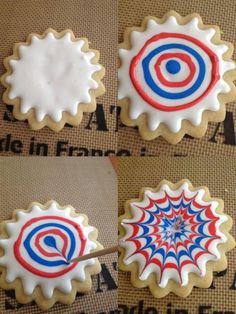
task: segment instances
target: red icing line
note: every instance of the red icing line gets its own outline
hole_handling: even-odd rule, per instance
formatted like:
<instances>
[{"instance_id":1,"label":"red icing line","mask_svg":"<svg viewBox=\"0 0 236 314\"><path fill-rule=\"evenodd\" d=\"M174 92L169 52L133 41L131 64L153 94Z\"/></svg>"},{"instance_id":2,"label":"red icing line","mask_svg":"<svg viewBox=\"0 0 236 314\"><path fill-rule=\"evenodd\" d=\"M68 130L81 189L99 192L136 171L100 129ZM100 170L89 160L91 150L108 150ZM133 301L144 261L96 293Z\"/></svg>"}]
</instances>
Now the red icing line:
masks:
<instances>
[{"instance_id":1,"label":"red icing line","mask_svg":"<svg viewBox=\"0 0 236 314\"><path fill-rule=\"evenodd\" d=\"M210 93L213 88L220 77L219 72L219 61L217 55L203 43L195 38L184 34L174 33L161 33L154 36L148 40L137 55L132 59L129 72L131 80L136 90L143 99L149 104L155 108L160 110L169 112L186 109L191 107L195 105ZM211 60L212 64L212 78L211 82L208 87L203 94L196 99L186 104L168 107L168 106L161 104L153 99L143 90L141 85L138 81L136 77L135 72L136 67L147 47L151 43L160 39L167 38L172 38L170 37L185 39L190 41L197 45L205 51L208 55Z\"/></svg>"},{"instance_id":2,"label":"red icing line","mask_svg":"<svg viewBox=\"0 0 236 314\"><path fill-rule=\"evenodd\" d=\"M182 53L165 53L159 57L154 67L156 71L157 76L161 83L169 87L182 87L190 83L193 78L196 71L196 68L194 63L190 57L189 55ZM160 69L160 65L163 60L169 59L172 58L177 58L188 64L190 71L189 75L188 76L185 80L178 82L173 82L166 80L162 73Z\"/></svg>"},{"instance_id":3,"label":"red icing line","mask_svg":"<svg viewBox=\"0 0 236 314\"><path fill-rule=\"evenodd\" d=\"M40 220L48 220L46 219L58 220L69 223L70 224L77 230L79 238L80 238L81 242L81 246L80 251L78 255L78 257L82 255L84 251L87 239L86 239L80 226L76 223L68 219L63 217L53 216L44 216L46 217L41 217L33 218L26 223L21 230L21 231L18 238L14 244L14 254L19 263L26 269L31 272L41 277L54 278L63 275L73 269L77 264L77 262L72 263L63 270L56 272L52 273L41 271L41 270L34 267L32 265L25 261L21 254L19 250L21 245L23 234L26 228L27 228L32 224Z\"/></svg>"}]
</instances>

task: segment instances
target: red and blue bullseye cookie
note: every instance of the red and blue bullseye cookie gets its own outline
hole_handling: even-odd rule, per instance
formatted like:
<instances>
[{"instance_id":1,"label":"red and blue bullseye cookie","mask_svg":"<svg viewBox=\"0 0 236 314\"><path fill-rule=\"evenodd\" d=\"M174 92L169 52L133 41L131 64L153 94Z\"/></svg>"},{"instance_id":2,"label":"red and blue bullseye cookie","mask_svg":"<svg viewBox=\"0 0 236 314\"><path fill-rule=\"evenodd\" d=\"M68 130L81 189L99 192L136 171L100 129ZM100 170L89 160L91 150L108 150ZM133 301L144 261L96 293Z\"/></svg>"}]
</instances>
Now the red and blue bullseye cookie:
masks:
<instances>
[{"instance_id":1,"label":"red and blue bullseye cookie","mask_svg":"<svg viewBox=\"0 0 236 314\"><path fill-rule=\"evenodd\" d=\"M97 240L97 229L88 225L88 219L86 215L76 212L74 208L69 205L62 207L55 201L50 201L44 205L35 202L31 203L27 210L15 210L13 214L13 219L1 222L0 227L0 287L6 289L14 289L17 300L21 303L27 303L34 300L41 309L46 310L53 306L55 302L70 304L74 302L77 292L85 293L90 291L92 287L91 275L98 274L101 270L101 266L97 258L94 258L79 262L71 260L102 248L102 246Z\"/></svg>"},{"instance_id":2,"label":"red and blue bullseye cookie","mask_svg":"<svg viewBox=\"0 0 236 314\"><path fill-rule=\"evenodd\" d=\"M118 96L121 109L121 118L124 124L131 126L138 126L142 137L148 141L162 135L170 143L175 144L180 141L185 134L200 138L206 132L208 121L223 121L225 114L225 103L236 98L236 89L232 82L236 78L235 63L230 59L233 52L233 46L229 43L220 40L220 29L215 26L205 26L199 15L193 14L183 17L172 10L161 19L146 17L140 27L132 27L125 30L124 41L120 46L119 53L120 60L119 77L119 89Z\"/></svg>"}]
</instances>

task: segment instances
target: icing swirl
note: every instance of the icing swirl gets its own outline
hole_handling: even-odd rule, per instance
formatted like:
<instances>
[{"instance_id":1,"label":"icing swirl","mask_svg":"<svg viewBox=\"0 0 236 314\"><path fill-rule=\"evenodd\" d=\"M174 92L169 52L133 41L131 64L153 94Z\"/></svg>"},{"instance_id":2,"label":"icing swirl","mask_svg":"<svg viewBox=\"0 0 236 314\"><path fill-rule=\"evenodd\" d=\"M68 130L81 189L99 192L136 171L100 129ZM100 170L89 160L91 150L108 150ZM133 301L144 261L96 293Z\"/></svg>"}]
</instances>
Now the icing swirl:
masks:
<instances>
[{"instance_id":1,"label":"icing swirl","mask_svg":"<svg viewBox=\"0 0 236 314\"><path fill-rule=\"evenodd\" d=\"M208 261L220 260L220 253L217 247L219 243L225 243L227 240L226 236L219 230L220 225L227 220L227 216L219 214L215 211L219 204L216 200L204 201L205 189L199 189L195 191L191 191L187 182L184 182L177 190L173 190L166 184L162 185L158 192L154 192L146 190L142 201L138 202L131 202L130 206L132 218L123 219L121 223L125 231L125 235L120 241L120 246L126 249L123 261L126 266L134 262L138 262L139 276L139 280L146 280L150 274L154 272L157 276L158 284L159 288L165 288L170 280L173 280L181 286L186 286L189 282L189 273L193 272L202 277L206 275L206 265Z\"/></svg>"},{"instance_id":2,"label":"icing swirl","mask_svg":"<svg viewBox=\"0 0 236 314\"><path fill-rule=\"evenodd\" d=\"M58 289L66 294L72 293L72 279L82 282L86 280L86 267L95 265L95 259L91 259L79 262L75 262L68 264L68 260L75 258L88 253L97 248L97 243L89 239L89 235L94 231L93 227L84 225L84 215L71 216L71 207L60 208L56 202L51 201L47 209L41 208L40 204L34 204L31 208L31 212L17 211L17 221L7 222L5 226L9 238L5 239L0 239L0 247L4 249L4 255L0 257L0 265L7 268L6 280L9 284L17 278L21 278L25 295L31 295L36 287L40 287L45 298L49 299L53 296L54 289Z\"/></svg>"}]
</instances>

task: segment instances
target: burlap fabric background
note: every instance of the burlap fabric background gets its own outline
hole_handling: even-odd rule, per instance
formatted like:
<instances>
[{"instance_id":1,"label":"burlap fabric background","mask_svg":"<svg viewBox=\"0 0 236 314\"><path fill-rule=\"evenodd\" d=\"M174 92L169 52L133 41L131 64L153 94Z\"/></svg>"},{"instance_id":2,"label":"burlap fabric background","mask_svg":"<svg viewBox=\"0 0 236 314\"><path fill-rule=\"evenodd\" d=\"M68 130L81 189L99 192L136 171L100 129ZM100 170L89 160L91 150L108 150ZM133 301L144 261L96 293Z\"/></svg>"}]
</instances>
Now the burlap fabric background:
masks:
<instances>
[{"instance_id":1,"label":"burlap fabric background","mask_svg":"<svg viewBox=\"0 0 236 314\"><path fill-rule=\"evenodd\" d=\"M223 40L227 40L236 44L236 29L235 25L236 11L236 0L227 0L223 1L219 0L151 0L141 1L143 0L119 0L118 11L118 17L119 42L123 42L123 34L126 27L139 26L145 16L149 15L158 17L162 17L166 12L172 9L177 11L180 15L186 15L195 12L201 15L205 24L214 24L220 26ZM175 146L169 144L161 138L148 142L141 139L137 129L129 127L121 127L119 132L118 143L118 150L124 149L129 152L125 152L136 156L143 155L159 155L163 154L174 155L194 155L199 154L212 155L216 154L225 155L236 155L236 138L235 134L236 116L236 102L227 105L227 118L226 122L219 125L216 123L210 123L206 135L201 140L197 139L186 138ZM234 60L236 60L236 52L234 52Z\"/></svg>"},{"instance_id":2,"label":"burlap fabric background","mask_svg":"<svg viewBox=\"0 0 236 314\"><path fill-rule=\"evenodd\" d=\"M116 120L116 110L115 106L117 94L116 66L117 60L117 5L116 1L110 0L104 0L100 1L92 0L0 0L0 75L5 71L3 67L3 59L12 53L12 48L15 42L25 41L28 34L35 32L40 34L49 27L59 31L69 28L73 31L76 37L88 37L90 44L90 48L96 49L100 51L100 63L106 68L106 74L103 80L106 89L106 93L97 99L99 105L96 114L84 114L83 121L79 127L65 127L62 131L57 134L53 132L46 127L39 131L31 131L27 122L19 121L14 121L13 117L10 111L11 106L6 107L1 100L0 103L0 140L4 139L9 133L11 136L11 142L15 140L21 141L23 147L18 155L27 155L36 153L29 153L30 149L30 144L32 141L48 145L47 156L56 155L58 141L68 142L65 146L68 150L68 146L73 146L78 148L74 155L80 154L81 155L103 155L109 150L116 151L117 143ZM11 144L7 149L6 140L0 146L0 155L13 155ZM4 88L0 86L0 99ZM62 155L68 155L68 151L61 154Z\"/></svg>"},{"instance_id":3,"label":"burlap fabric background","mask_svg":"<svg viewBox=\"0 0 236 314\"><path fill-rule=\"evenodd\" d=\"M163 178L175 182L187 177L195 186L207 185L212 196L218 197L224 199L225 211L235 220L231 234L236 238L236 179L235 175L236 171L236 161L232 159L222 158L170 158L134 158L120 158L118 166L119 170L118 181L119 214L123 213L123 205L126 200L138 197L139 191L142 187L156 187ZM119 271L119 283L118 300L120 313L159 314L189 314L218 313L236 314L236 248L228 254L228 269L226 274L222 273L218 273L214 280L214 288L206 289L199 289L195 288L191 294L187 299L182 299L172 294L162 299L154 299L147 288L141 289L134 288L130 282L130 273Z\"/></svg>"},{"instance_id":4,"label":"burlap fabric background","mask_svg":"<svg viewBox=\"0 0 236 314\"><path fill-rule=\"evenodd\" d=\"M0 219L4 220L10 218L13 210L17 208L27 208L31 201L37 201L44 204L47 200L54 199L61 205L71 204L79 211L88 215L90 225L96 226L99 232L98 240L106 247L114 245L117 241L117 183L115 172L109 160L104 158L36 158L12 158L2 157L0 160ZM60 304L56 304L48 313L52 313L103 314L115 310L117 306L117 274L116 270L117 254L112 254L100 258L103 270L100 276L94 276L93 281L92 292L87 295L78 295L75 302L71 306L67 306ZM18 304L14 298L13 293L0 289L0 313L12 314L17 312L22 314L37 313L42 313L35 304L23 305Z\"/></svg>"}]
</instances>

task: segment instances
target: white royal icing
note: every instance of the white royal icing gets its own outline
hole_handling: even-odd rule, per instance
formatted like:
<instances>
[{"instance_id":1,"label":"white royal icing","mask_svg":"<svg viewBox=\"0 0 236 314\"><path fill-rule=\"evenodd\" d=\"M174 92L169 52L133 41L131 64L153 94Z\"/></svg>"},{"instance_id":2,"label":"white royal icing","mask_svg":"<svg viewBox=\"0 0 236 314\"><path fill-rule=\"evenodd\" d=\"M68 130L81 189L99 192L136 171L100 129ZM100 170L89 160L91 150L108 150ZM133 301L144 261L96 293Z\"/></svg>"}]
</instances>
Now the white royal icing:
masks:
<instances>
[{"instance_id":1,"label":"white royal icing","mask_svg":"<svg viewBox=\"0 0 236 314\"><path fill-rule=\"evenodd\" d=\"M40 276L26 269L17 259L14 253L14 244L18 238L23 226L32 218L45 217L50 215L65 218L79 225L83 233L86 240L84 251L82 255L88 254L93 250L97 248L97 244L89 239L89 234L93 231L93 227L83 225L84 216L77 216L73 217L70 215L71 209L68 207L64 209L60 209L56 203L52 202L47 210L43 210L37 205L33 205L32 211L28 213L21 211L17 211L17 221L6 223L6 229L9 239L0 239L0 247L4 249L4 255L0 259L0 265L6 267L6 281L9 283L13 282L16 278L20 278L22 282L25 295L31 295L37 285L40 287L45 298L51 298L55 288L59 289L63 293L68 294L72 292L72 285L71 280L77 280L81 282L86 280L85 267L95 265L95 259L90 259L77 263L74 268L62 275L51 278ZM33 223L27 228L23 234L22 242L19 248L20 253L23 259L38 270L48 272L56 272L64 270L72 264L66 264L53 267L44 266L31 258L28 251L23 244L28 234L44 223L61 223L55 219L48 219ZM44 243L46 235L40 237L39 241L40 246L49 253L59 253L59 256L46 258L36 247L36 237L39 232L38 230L30 240L31 247L38 256L49 261L66 260L60 255L64 244L61 236L53 235L58 251ZM70 259L78 257L78 253L81 247L81 240L72 225L66 222L61 222L63 226L69 229L76 239L75 244L75 248ZM72 245L67 233L60 227L52 227L61 231L68 240L68 245L66 251L67 256ZM48 231L51 236L50 229L51 227L49 226L39 230L42 231Z\"/></svg>"},{"instance_id":2,"label":"white royal icing","mask_svg":"<svg viewBox=\"0 0 236 314\"><path fill-rule=\"evenodd\" d=\"M146 30L141 32L136 31L132 31L130 36L131 48L129 49L119 48L119 56L121 61L121 65L118 72L119 84L118 99L121 100L127 97L129 100L129 118L133 120L138 118L141 114L147 113L148 127L151 131L155 131L162 122L173 132L176 133L181 129L182 121L186 119L196 126L201 123L203 112L207 110L216 111L220 110L220 104L218 97L218 93L229 93L230 87L226 82L223 77L226 72L235 68L234 62L223 61L223 55L229 48L223 44L215 44L211 41L215 33L215 29L211 28L203 30L198 27L199 22L198 18L194 18L188 23L184 25L179 25L175 17L171 16L162 24L158 24L154 19L149 19ZM138 93L129 75L131 61L140 51L146 42L155 35L161 33L175 33L188 35L199 40L216 54L219 60L219 72L220 78L210 92L194 106L184 109L173 111L163 111L152 106ZM206 52L195 44L187 40L178 38L165 38L149 45L137 66L136 73L138 80L140 84L147 94L158 102L168 107L179 105L183 105L192 101L202 95L209 85L211 78L212 63ZM193 93L180 99L170 99L162 97L153 91L146 82L142 68L142 61L150 52L159 47L173 43L184 44L200 54L206 67L206 71L204 79L199 88ZM192 60L196 67L196 72L190 83L182 87L178 87L174 88L163 85L159 80L155 72L154 67L157 57L153 57L149 66L151 75L157 86L167 92L177 93L183 92L195 84L199 70L198 61L188 52L184 51ZM187 78L190 72L184 61L179 60L180 70L177 74L167 73L166 66L167 59L160 64L161 72L166 80L173 82L180 82ZM159 58L164 52L173 53L178 53L184 52L179 48L171 48L158 54Z\"/></svg>"},{"instance_id":3,"label":"white royal icing","mask_svg":"<svg viewBox=\"0 0 236 314\"><path fill-rule=\"evenodd\" d=\"M19 60L11 59L10 64L13 73L6 77L6 81L11 87L9 94L10 100L20 96L21 102L20 109L21 113L26 114L31 108L35 108L35 117L38 122L42 121L47 114L54 122L59 122L62 118L62 113L66 112L73 116L77 114L78 104L83 103L87 104L91 102L90 89L98 89L98 84L92 76L96 72L101 70L100 64L92 64L92 60L95 56L94 52L87 52L81 51L85 43L83 39L72 41L70 32L66 32L62 38L56 38L52 32L48 32L45 38L41 39L33 35L31 44L27 45L20 45L19 50Z\"/></svg>"},{"instance_id":4,"label":"white royal icing","mask_svg":"<svg viewBox=\"0 0 236 314\"><path fill-rule=\"evenodd\" d=\"M159 287L165 288L170 280L173 280L181 286L186 286L189 282L189 273L194 273L202 277L206 275L206 265L208 261L215 261L220 259L221 255L217 245L227 242L227 238L219 229L220 225L228 220L227 216L218 214L216 210L219 204L216 200L208 201L202 201L205 194L205 189L198 189L194 192L189 189L189 185L186 181L178 189L173 190L166 184L162 185L158 192L153 192L146 190L142 201L130 203L130 206L132 218L124 218L121 223L125 231L125 235L121 238L119 243L125 250L123 261L125 265L129 265L134 262L138 262L139 276L139 280L146 280L151 273L156 273ZM178 231L175 225L167 216L175 211L176 218L182 210L179 200L174 200L171 205L168 199L163 203L158 205L155 202L151 203L150 200L159 200L165 197L166 193L172 197L179 197L183 191L186 198L194 198L190 201L185 201L191 210L196 213L191 223L182 213L175 223L184 226L185 231ZM200 210L210 206L210 212L218 219L215 224L216 230L215 235L206 252L197 259L196 255L203 251L200 247L192 247L197 243L204 247L212 234L209 230L210 219L206 217L206 213L204 209L199 215L199 210L196 206L196 204L200 205ZM152 244L157 244L159 240L166 245L156 245L165 250L164 255L157 251L151 256L152 249L148 242L151 238ZM189 235L193 237L191 242L187 244L185 248L180 245L176 252L174 244L170 239L176 235L175 243L178 245L189 239ZM190 263L183 266L181 270L175 257L169 256L164 260L167 253L175 253L179 260L179 265L185 261L190 261ZM153 217L152 213L157 212L158 208L166 216L160 221ZM201 223L194 227L195 235L190 226L200 220L208 221L204 225ZM150 260L156 259L161 263L162 268L158 266ZM172 267L163 268L167 263L171 263L175 264L176 268ZM131 241L130 238L136 239L136 243L139 243L140 247L138 252L135 242ZM134 225L139 228L133 237ZM149 256L149 263L142 253L145 253ZM143 210L143 208L151 204L149 210ZM191 258L198 260L194 265ZM199 233L203 233L204 235L200 240ZM173 244L168 249L164 246ZM140 227L140 218L142 222L143 227ZM182 252L186 254L181 256Z\"/></svg>"}]
</instances>

